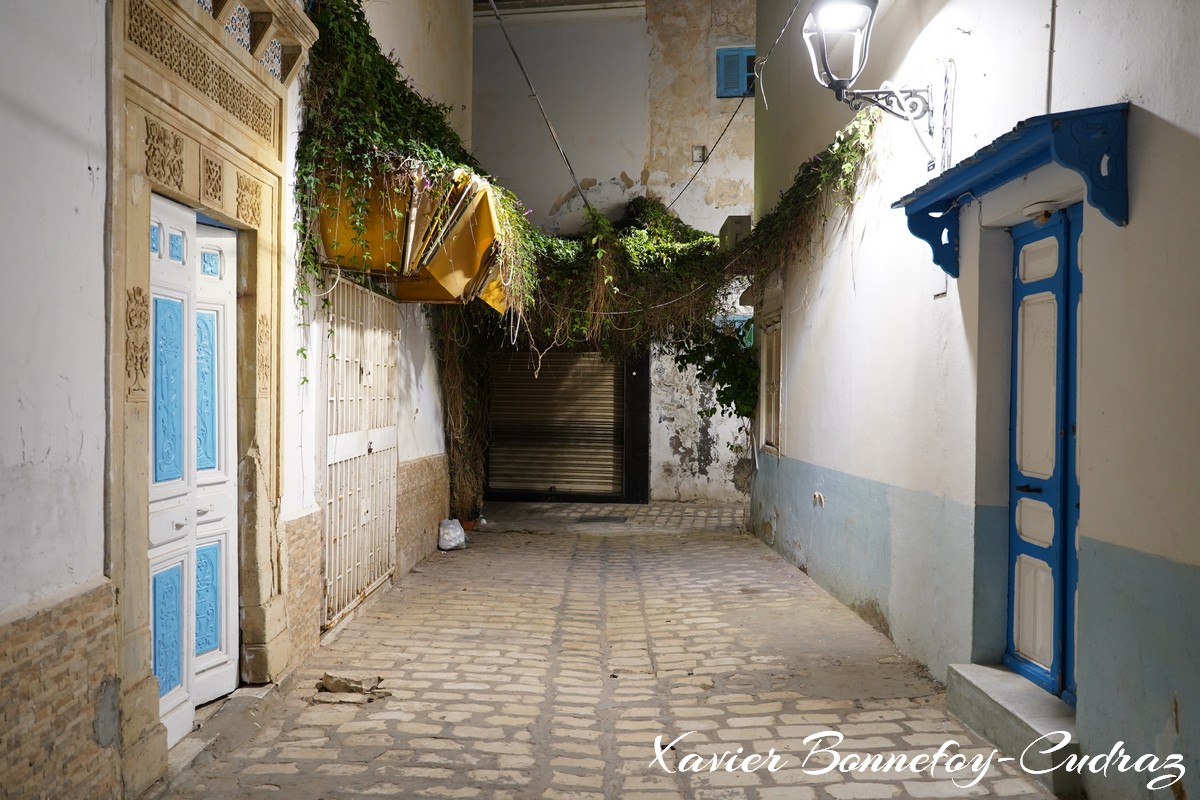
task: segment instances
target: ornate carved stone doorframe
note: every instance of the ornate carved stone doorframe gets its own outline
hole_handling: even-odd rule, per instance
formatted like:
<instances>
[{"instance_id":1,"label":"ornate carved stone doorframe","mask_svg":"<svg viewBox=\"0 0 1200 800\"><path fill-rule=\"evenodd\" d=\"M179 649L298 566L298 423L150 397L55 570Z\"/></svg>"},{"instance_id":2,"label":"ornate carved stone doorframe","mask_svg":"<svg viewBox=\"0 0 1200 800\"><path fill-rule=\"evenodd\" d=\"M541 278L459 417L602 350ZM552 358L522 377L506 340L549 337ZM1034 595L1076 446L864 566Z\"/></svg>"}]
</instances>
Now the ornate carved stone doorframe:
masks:
<instances>
[{"instance_id":1,"label":"ornate carved stone doorframe","mask_svg":"<svg viewBox=\"0 0 1200 800\"><path fill-rule=\"evenodd\" d=\"M283 247L284 149L288 89L318 33L294 0L112 0L110 8L109 132L109 375L110 421L106 491L106 570L116 586L121 658L121 743L125 796L137 797L164 773L166 749L151 651L148 505L150 437L148 379L151 348L149 325L149 237L151 193L161 194L238 228L238 475L240 499L241 670L243 682L267 682L287 670L291 647L283 605L283 553L275 511L279 492L279 396L275 363L282 303L279 292Z\"/></svg>"}]
</instances>

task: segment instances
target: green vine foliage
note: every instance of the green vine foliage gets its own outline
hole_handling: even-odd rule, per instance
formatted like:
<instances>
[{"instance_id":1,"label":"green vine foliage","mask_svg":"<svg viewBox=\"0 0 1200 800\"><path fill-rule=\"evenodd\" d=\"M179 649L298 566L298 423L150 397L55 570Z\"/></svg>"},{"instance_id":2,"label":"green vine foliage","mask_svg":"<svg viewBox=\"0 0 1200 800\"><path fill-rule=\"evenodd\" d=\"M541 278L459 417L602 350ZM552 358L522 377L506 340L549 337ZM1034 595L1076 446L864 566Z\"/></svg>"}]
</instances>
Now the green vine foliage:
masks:
<instances>
[{"instance_id":1,"label":"green vine foliage","mask_svg":"<svg viewBox=\"0 0 1200 800\"><path fill-rule=\"evenodd\" d=\"M367 214L374 205L395 217L397 230L403 222L404 204L398 201L414 180L435 191L447 189L456 170L462 169L487 177L448 121L449 107L429 100L415 91L394 60L384 55L371 30L360 0L312 0L308 12L321 34L312 48L302 88L304 116L298 143L295 195L298 211L296 227L301 237L296 300L304 306L312 288L324 282L318 221L321 211L344 211L350 223L349 242L360 246L364 263L371 256L365 235ZM499 257L509 283L510 301L519 311L531 290L539 241L543 238L526 220L523 207L511 193L498 189ZM387 293L387 283L361 272L352 276Z\"/></svg>"},{"instance_id":2,"label":"green vine foliage","mask_svg":"<svg viewBox=\"0 0 1200 800\"><path fill-rule=\"evenodd\" d=\"M513 349L527 350L534 360L551 348L598 350L617 360L646 353L655 345L673 354L679 367L695 366L700 378L714 387L716 406L703 411L749 418L757 403L759 374L746 323L734 327L714 322L733 286L759 283L817 240L834 204L853 203L878 114L864 111L821 153L801 165L790 188L734 252L719 251L717 238L684 224L659 201L646 197L631 201L618 221L590 211L583 236L571 239L546 236L531 226L518 199L498 185L499 251L511 309L501 318L481 303L432 307L429 314L438 352L451 483L451 514L469 520L480 513L488 432L489 367L496 353ZM359 0L311 0L308 12L320 31L302 84L304 116L297 152L296 189L300 243L296 302L305 306L311 289L325 282L317 220L323 209L348 211L355 243L365 247L365 219L373 204L402 216L402 204L390 202L415 178L437 187L461 168L488 177L446 119L449 108L422 97L375 41ZM363 273L349 276L387 294L389 284Z\"/></svg>"},{"instance_id":3,"label":"green vine foliage","mask_svg":"<svg viewBox=\"0 0 1200 800\"><path fill-rule=\"evenodd\" d=\"M741 242L734 259L752 264L745 271L756 278L766 277L783 268L794 255L805 251L824 232L824 224L835 205L850 206L857 200L858 187L868 162L874 130L881 116L878 110L869 108L862 111L844 128L836 133L834 141L823 151L800 165L790 187L784 191L775 207L758 221L751 235Z\"/></svg>"},{"instance_id":4,"label":"green vine foliage","mask_svg":"<svg viewBox=\"0 0 1200 800\"><path fill-rule=\"evenodd\" d=\"M686 340L677 344L673 354L676 365L681 369L694 366L699 378L715 390L715 405L699 410L701 416L712 416L718 412L726 416L749 419L756 411L759 394L759 366L757 356L752 346L753 322L748 320L721 324L715 322Z\"/></svg>"}]
</instances>

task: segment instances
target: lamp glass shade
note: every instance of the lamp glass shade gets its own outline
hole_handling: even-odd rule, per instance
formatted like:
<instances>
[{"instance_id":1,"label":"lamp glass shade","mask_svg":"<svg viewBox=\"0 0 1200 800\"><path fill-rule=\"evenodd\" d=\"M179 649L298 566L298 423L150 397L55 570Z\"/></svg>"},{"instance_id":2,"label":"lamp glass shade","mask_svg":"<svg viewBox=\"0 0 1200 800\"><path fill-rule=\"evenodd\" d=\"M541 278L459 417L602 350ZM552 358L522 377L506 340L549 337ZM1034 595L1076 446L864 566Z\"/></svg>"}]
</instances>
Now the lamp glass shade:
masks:
<instances>
[{"instance_id":1,"label":"lamp glass shade","mask_svg":"<svg viewBox=\"0 0 1200 800\"><path fill-rule=\"evenodd\" d=\"M870 35L879 0L814 0L809 9L803 28L803 35L817 81L827 88L831 88L840 93L852 86L859 76L867 63Z\"/></svg>"}]
</instances>

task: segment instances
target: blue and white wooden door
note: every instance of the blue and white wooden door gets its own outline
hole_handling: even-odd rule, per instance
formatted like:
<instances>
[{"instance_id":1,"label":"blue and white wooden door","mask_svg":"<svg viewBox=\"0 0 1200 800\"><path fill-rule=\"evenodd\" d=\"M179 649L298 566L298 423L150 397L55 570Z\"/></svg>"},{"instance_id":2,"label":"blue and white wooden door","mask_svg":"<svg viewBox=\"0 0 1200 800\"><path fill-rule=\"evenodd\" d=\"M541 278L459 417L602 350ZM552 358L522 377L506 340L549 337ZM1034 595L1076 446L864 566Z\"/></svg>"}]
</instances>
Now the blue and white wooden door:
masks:
<instances>
[{"instance_id":1,"label":"blue and white wooden door","mask_svg":"<svg viewBox=\"0 0 1200 800\"><path fill-rule=\"evenodd\" d=\"M196 495L196 590L194 664L194 700L199 705L233 691L238 683L238 553L236 487L236 232L198 224L197 239L199 259L196 295L195 433L197 482Z\"/></svg>"},{"instance_id":2,"label":"blue and white wooden door","mask_svg":"<svg viewBox=\"0 0 1200 800\"><path fill-rule=\"evenodd\" d=\"M1011 425L1009 573L1009 631L1006 664L1048 691L1071 698L1073 690L1074 594L1077 558L1075 547L1075 521L1078 517L1078 482L1074 470L1076 355L1075 328L1081 296L1078 277L1078 236L1082 225L1079 205L1046 221L1029 222L1014 228L1013 337Z\"/></svg>"},{"instance_id":3,"label":"blue and white wooden door","mask_svg":"<svg viewBox=\"0 0 1200 800\"><path fill-rule=\"evenodd\" d=\"M151 208L150 247L151 270L150 458L149 493L152 660L160 691L160 713L171 746L191 730L196 705L236 688L237 623L236 551L234 382L235 326L232 313L236 250L231 246L232 232L200 238L194 210L155 196Z\"/></svg>"}]
</instances>

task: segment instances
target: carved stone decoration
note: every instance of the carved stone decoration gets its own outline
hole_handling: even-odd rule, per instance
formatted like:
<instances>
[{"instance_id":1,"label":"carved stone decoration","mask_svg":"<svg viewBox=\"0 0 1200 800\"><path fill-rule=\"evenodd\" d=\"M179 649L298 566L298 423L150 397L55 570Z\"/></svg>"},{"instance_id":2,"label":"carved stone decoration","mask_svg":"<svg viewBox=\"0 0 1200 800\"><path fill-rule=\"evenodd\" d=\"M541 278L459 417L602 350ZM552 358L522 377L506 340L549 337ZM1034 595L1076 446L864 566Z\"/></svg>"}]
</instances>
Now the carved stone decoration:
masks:
<instances>
[{"instance_id":1,"label":"carved stone decoration","mask_svg":"<svg viewBox=\"0 0 1200 800\"><path fill-rule=\"evenodd\" d=\"M260 182L253 178L238 172L237 177L237 189L236 208L237 218L257 228L261 224L262 208L262 186Z\"/></svg>"},{"instance_id":2,"label":"carved stone decoration","mask_svg":"<svg viewBox=\"0 0 1200 800\"><path fill-rule=\"evenodd\" d=\"M271 384L271 367L272 363L271 354L271 326L269 317L265 314L260 314L258 320L257 343L257 391L259 397L269 397Z\"/></svg>"},{"instance_id":3,"label":"carved stone decoration","mask_svg":"<svg viewBox=\"0 0 1200 800\"><path fill-rule=\"evenodd\" d=\"M192 86L269 143L274 143L276 119L273 105L214 60L203 48L186 33L164 17L145 0L130 0L127 30L128 40L143 50L169 70Z\"/></svg>"},{"instance_id":4,"label":"carved stone decoration","mask_svg":"<svg viewBox=\"0 0 1200 800\"><path fill-rule=\"evenodd\" d=\"M144 399L146 395L150 352L149 341L149 322L150 318L149 297L143 287L137 286L127 290L125 365L127 380L127 398L132 399Z\"/></svg>"},{"instance_id":5,"label":"carved stone decoration","mask_svg":"<svg viewBox=\"0 0 1200 800\"><path fill-rule=\"evenodd\" d=\"M223 162L205 156L203 160L202 193L204 199L211 202L216 208L221 208L223 204Z\"/></svg>"},{"instance_id":6,"label":"carved stone decoration","mask_svg":"<svg viewBox=\"0 0 1200 800\"><path fill-rule=\"evenodd\" d=\"M148 177L166 186L182 191L184 184L184 142L183 137L152 118L146 117L146 170Z\"/></svg>"}]
</instances>

